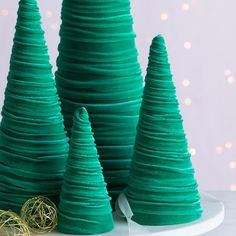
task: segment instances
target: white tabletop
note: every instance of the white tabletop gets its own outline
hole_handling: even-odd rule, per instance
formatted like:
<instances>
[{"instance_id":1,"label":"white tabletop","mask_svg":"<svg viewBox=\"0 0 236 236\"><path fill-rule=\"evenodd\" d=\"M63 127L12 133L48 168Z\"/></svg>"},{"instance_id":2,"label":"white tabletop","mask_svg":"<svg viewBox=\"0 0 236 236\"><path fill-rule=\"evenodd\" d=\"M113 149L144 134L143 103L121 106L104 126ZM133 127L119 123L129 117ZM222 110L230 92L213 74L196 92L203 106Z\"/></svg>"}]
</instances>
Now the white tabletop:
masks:
<instances>
[{"instance_id":1,"label":"white tabletop","mask_svg":"<svg viewBox=\"0 0 236 236\"><path fill-rule=\"evenodd\" d=\"M214 230L210 232L205 234L207 236L235 236L236 234L236 192L224 191L212 191L208 193L210 193L217 197L220 200L224 203L225 209L225 218L223 222L219 227Z\"/></svg>"}]
</instances>

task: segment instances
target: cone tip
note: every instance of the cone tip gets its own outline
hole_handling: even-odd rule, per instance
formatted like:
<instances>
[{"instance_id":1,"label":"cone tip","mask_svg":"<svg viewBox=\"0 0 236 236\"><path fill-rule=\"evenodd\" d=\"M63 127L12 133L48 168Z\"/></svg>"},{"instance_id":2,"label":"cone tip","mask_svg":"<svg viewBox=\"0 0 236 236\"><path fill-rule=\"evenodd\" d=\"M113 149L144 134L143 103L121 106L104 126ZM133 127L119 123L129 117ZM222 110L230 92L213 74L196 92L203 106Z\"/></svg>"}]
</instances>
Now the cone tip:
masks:
<instances>
[{"instance_id":1,"label":"cone tip","mask_svg":"<svg viewBox=\"0 0 236 236\"><path fill-rule=\"evenodd\" d=\"M28 3L26 4L30 3L33 4L31 3L36 4L38 2L35 0L19 0L19 3L24 3L22 4Z\"/></svg>"},{"instance_id":2,"label":"cone tip","mask_svg":"<svg viewBox=\"0 0 236 236\"><path fill-rule=\"evenodd\" d=\"M75 112L75 118L80 120L84 120L88 119L88 113L85 107L80 107L82 108L78 108Z\"/></svg>"},{"instance_id":3,"label":"cone tip","mask_svg":"<svg viewBox=\"0 0 236 236\"><path fill-rule=\"evenodd\" d=\"M19 2L37 2L37 0L19 0Z\"/></svg>"},{"instance_id":4,"label":"cone tip","mask_svg":"<svg viewBox=\"0 0 236 236\"><path fill-rule=\"evenodd\" d=\"M163 35L162 34L158 34L158 35L154 37L152 42L155 43L165 43L165 40Z\"/></svg>"}]
</instances>

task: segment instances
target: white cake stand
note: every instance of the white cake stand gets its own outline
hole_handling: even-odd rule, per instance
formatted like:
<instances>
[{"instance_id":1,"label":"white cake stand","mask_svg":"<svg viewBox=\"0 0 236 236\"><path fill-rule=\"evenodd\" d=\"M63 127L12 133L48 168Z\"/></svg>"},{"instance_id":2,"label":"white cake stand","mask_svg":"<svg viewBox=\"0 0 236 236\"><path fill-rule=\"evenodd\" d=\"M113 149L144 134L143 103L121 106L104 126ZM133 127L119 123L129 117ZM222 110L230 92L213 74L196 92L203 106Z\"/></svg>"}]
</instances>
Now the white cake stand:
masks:
<instances>
[{"instance_id":1,"label":"white cake stand","mask_svg":"<svg viewBox=\"0 0 236 236\"><path fill-rule=\"evenodd\" d=\"M151 234L145 234L145 236L149 235L152 236L193 236L202 235L216 228L223 222L224 218L224 206L222 202L218 200L213 196L206 193L202 193L201 196L202 206L204 213L200 219L191 223L171 226L145 226ZM121 219L114 213L115 221L116 226L114 230L110 232L103 234L98 234L101 236L129 236L129 231L128 226L125 220ZM66 236L66 234L55 232L43 235L47 236Z\"/></svg>"}]
</instances>

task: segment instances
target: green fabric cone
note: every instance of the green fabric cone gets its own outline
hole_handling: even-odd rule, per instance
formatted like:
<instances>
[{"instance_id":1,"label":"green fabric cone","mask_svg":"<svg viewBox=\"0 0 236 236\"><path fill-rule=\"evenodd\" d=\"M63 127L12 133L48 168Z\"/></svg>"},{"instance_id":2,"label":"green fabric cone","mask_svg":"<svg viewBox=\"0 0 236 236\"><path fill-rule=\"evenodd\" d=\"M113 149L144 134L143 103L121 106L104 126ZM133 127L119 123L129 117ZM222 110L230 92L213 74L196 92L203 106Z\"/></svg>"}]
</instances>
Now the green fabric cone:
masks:
<instances>
[{"instance_id":1,"label":"green fabric cone","mask_svg":"<svg viewBox=\"0 0 236 236\"><path fill-rule=\"evenodd\" d=\"M88 114L85 108L75 110L75 112L71 138L69 155L65 173L64 181L60 197L58 230L67 234L76 234L80 235L89 234L100 234L112 230L114 226L112 215L112 211L108 194L97 152L95 141L93 137L93 134L89 120Z\"/></svg>"},{"instance_id":2,"label":"green fabric cone","mask_svg":"<svg viewBox=\"0 0 236 236\"><path fill-rule=\"evenodd\" d=\"M64 173L65 165L68 152L68 139L65 132L59 99L56 89L55 81L53 80L52 67L49 61L48 51L44 37L44 33L41 27L41 19L36 0L21 0L19 3L18 15L14 40L10 62L10 66L5 93L4 105L2 109L2 118L0 130L0 209L11 210L18 212L25 201L32 197L39 195L43 195L52 198L52 200L58 200Z\"/></svg>"},{"instance_id":3,"label":"green fabric cone","mask_svg":"<svg viewBox=\"0 0 236 236\"><path fill-rule=\"evenodd\" d=\"M134 153L131 166L131 171L128 186L125 192L134 214L133 220L144 225L167 225L185 223L198 219L202 213L197 183L194 176L194 170L191 162L181 116L176 95L165 44L163 36L159 35L153 39L151 47L143 97L137 131Z\"/></svg>"},{"instance_id":4,"label":"green fabric cone","mask_svg":"<svg viewBox=\"0 0 236 236\"><path fill-rule=\"evenodd\" d=\"M137 58L138 54L135 45L135 35L132 28L133 20L130 14L130 0L84 0L80 1L74 0L63 0L61 16L62 22L60 33L61 40L58 48L59 54L57 61L58 69L56 73L56 82L58 91L62 104L62 112L64 116L65 124L69 137L72 124L73 112L79 107L85 106L89 113L101 163L104 169L104 173L105 179L108 184L108 190L112 198L112 204L114 203L117 196L127 185L132 154L141 101L142 89L143 91L140 67Z\"/></svg>"}]
</instances>

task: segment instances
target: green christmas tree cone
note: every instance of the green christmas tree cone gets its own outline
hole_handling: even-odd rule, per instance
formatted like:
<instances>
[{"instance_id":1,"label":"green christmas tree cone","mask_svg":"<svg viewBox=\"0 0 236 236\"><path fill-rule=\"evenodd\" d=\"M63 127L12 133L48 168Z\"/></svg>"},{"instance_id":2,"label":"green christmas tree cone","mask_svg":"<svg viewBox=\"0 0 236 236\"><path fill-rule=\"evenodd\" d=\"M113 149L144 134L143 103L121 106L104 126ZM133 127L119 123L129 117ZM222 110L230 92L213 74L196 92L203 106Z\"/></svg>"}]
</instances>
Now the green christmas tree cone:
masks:
<instances>
[{"instance_id":1,"label":"green christmas tree cone","mask_svg":"<svg viewBox=\"0 0 236 236\"><path fill-rule=\"evenodd\" d=\"M51 198L56 201L58 199L63 178L66 160L68 153L68 139L65 132L59 99L49 60L48 52L44 37L44 33L41 27L41 19L36 0L20 0L14 40L10 62L10 67L5 94L4 105L2 109L2 119L0 129L0 209L10 209L18 212L25 201L34 196L43 195Z\"/></svg>"},{"instance_id":2,"label":"green christmas tree cone","mask_svg":"<svg viewBox=\"0 0 236 236\"><path fill-rule=\"evenodd\" d=\"M153 39L151 47L143 97L137 129L137 133L128 186L125 192L134 214L133 220L144 225L167 225L185 223L198 219L202 213L197 183L194 176L194 170L192 166L186 138L182 123L182 119L179 108L167 54L164 38L160 35Z\"/></svg>"},{"instance_id":3,"label":"green christmas tree cone","mask_svg":"<svg viewBox=\"0 0 236 236\"><path fill-rule=\"evenodd\" d=\"M135 45L135 35L132 27L133 21L130 12L130 0L124 0L115 1L111 0L88 0L84 1L68 0L63 0L62 13L61 12L62 23L60 31L61 40L59 46L59 56L57 60L58 69L56 73L56 80L58 92L62 103L62 112L64 116L65 124L69 137L72 124L72 120L75 109L84 106L89 112L101 163L104 169L104 173L105 179L108 184L108 190L113 199L113 204L117 196L127 185L131 159L133 152L133 147L141 101L142 89L142 83L141 72L137 57L137 51Z\"/></svg>"},{"instance_id":4,"label":"green christmas tree cone","mask_svg":"<svg viewBox=\"0 0 236 236\"><path fill-rule=\"evenodd\" d=\"M76 234L80 235L89 234L98 234L110 231L114 226L110 202L100 163L93 134L89 120L88 114L85 108L82 108L75 111L73 126L72 131L68 161L66 167L65 176L60 197L58 231L68 234Z\"/></svg>"}]
</instances>

